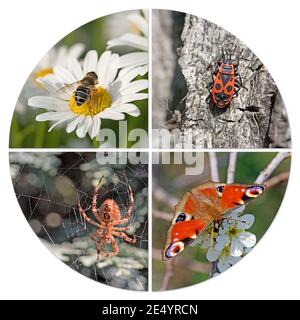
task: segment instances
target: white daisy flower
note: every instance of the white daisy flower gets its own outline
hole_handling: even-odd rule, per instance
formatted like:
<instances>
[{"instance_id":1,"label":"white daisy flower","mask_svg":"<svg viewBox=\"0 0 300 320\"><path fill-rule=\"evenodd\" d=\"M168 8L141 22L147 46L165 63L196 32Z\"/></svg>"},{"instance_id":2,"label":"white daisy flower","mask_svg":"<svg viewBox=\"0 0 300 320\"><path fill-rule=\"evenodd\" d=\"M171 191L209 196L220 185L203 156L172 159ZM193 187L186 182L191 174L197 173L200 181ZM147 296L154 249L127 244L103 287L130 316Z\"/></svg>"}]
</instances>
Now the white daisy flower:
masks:
<instances>
[{"instance_id":1,"label":"white daisy flower","mask_svg":"<svg viewBox=\"0 0 300 320\"><path fill-rule=\"evenodd\" d=\"M37 80L46 88L49 93L47 96L37 96L31 97L28 101L29 106L36 108L40 108L47 109L47 112L40 114L36 117L36 121L55 121L49 131L61 123L67 122L66 132L70 133L76 130L77 137L82 138L87 134L93 139L99 134L101 125L101 119L123 120L126 113L134 117L138 117L140 113L139 109L131 102L148 98L148 93L140 93L140 91L148 88L148 80L134 80L140 72L141 67L131 68L126 68L119 70L118 66L119 58L119 54L113 54L109 51L104 52L99 59L96 51L90 50L86 55L81 65L77 59L73 58L68 60L67 67L59 66L54 67L53 72L55 72ZM82 105L78 106L75 100L73 86L68 87L68 84L72 84L83 79L87 73L93 71L98 75L98 83L95 90L91 92L91 98L86 101Z\"/></svg>"},{"instance_id":2,"label":"white daisy flower","mask_svg":"<svg viewBox=\"0 0 300 320\"><path fill-rule=\"evenodd\" d=\"M148 10L144 10L137 12L128 14L128 21L135 27L138 32L132 33L127 33L117 38L108 41L108 49L119 46L128 46L136 49L142 51L140 52L129 53L120 57L119 64L120 68L124 67L128 67L143 66L140 74L143 75L148 72L148 62L149 32L149 14Z\"/></svg>"},{"instance_id":3,"label":"white daisy flower","mask_svg":"<svg viewBox=\"0 0 300 320\"><path fill-rule=\"evenodd\" d=\"M79 59L85 48L84 44L80 43L76 43L70 47L64 46L64 45L57 48L53 47L40 61L33 71L33 76L35 80L37 79L53 73L53 68L57 65L66 66L68 60L71 58Z\"/></svg>"}]
</instances>

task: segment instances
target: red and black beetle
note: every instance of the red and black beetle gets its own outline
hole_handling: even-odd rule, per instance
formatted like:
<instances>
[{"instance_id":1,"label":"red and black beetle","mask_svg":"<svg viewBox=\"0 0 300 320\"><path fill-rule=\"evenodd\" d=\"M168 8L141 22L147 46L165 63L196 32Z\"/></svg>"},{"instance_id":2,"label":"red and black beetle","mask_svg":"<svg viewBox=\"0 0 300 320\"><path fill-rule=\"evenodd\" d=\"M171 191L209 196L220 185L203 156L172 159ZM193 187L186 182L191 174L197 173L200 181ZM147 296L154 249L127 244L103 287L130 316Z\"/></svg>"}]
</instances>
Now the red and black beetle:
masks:
<instances>
[{"instance_id":1,"label":"red and black beetle","mask_svg":"<svg viewBox=\"0 0 300 320\"><path fill-rule=\"evenodd\" d=\"M224 108L228 106L234 97L235 98L237 96L239 91L242 87L241 78L237 71L238 67L238 63L233 62L231 59L224 59L219 62L212 77L213 77L212 82L209 84L208 89L210 93L210 96L214 104L219 108Z\"/></svg>"}]
</instances>

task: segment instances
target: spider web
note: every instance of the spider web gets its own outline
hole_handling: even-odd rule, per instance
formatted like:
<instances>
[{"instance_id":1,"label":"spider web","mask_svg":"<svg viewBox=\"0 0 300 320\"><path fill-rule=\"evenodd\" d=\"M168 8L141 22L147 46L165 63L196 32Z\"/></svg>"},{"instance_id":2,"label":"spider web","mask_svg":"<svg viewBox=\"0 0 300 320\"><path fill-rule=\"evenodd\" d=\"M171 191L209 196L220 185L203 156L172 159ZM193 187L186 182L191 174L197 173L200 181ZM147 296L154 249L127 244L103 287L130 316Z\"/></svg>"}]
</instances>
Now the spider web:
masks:
<instances>
[{"instance_id":1,"label":"spider web","mask_svg":"<svg viewBox=\"0 0 300 320\"><path fill-rule=\"evenodd\" d=\"M142 291L147 290L148 284L148 182L148 165L140 163L136 164L112 164L100 165L95 153L26 153L15 152L10 154L11 173L16 195L24 215L33 230L45 245L62 261L75 270L92 279L116 287ZM128 224L129 228L127 234L136 236L137 240L136 244L129 244L121 239L116 238L120 250L118 255L110 258L105 258L101 256L96 261L96 246L94 241L89 238L90 233L94 231L95 227L86 222L80 214L77 207L78 200L89 217L95 219L90 210L91 206L94 188L101 177L103 177L97 203L97 209L105 199L113 199L118 204L122 216L126 215L129 205L129 198L128 185L132 188L134 196L133 214ZM109 244L106 250L113 251Z\"/></svg>"}]
</instances>

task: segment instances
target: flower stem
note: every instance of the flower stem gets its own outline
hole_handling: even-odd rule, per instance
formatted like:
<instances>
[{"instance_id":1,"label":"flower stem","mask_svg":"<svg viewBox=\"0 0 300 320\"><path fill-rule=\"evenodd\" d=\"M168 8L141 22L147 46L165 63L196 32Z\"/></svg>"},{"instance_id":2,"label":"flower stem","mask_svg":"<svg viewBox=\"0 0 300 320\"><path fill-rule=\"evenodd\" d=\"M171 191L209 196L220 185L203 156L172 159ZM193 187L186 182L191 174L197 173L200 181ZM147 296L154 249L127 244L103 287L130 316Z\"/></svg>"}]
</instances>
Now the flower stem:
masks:
<instances>
[{"instance_id":1,"label":"flower stem","mask_svg":"<svg viewBox=\"0 0 300 320\"><path fill-rule=\"evenodd\" d=\"M47 122L43 122L38 125L36 134L34 144L34 148L40 148L44 146L44 142L45 134L47 126Z\"/></svg>"}]
</instances>

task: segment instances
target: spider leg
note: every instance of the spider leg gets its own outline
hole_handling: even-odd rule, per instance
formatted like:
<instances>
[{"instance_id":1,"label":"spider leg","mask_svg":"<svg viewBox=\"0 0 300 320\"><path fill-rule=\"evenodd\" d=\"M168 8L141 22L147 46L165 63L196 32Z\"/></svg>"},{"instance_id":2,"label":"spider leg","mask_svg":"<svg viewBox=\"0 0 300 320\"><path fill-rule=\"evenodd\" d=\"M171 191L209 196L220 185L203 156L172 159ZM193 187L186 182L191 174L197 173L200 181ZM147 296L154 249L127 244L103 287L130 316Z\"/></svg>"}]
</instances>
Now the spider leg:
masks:
<instances>
[{"instance_id":1,"label":"spider leg","mask_svg":"<svg viewBox=\"0 0 300 320\"><path fill-rule=\"evenodd\" d=\"M120 225L124 224L128 222L130 217L126 218L124 218L120 220L115 221L112 223L114 227L114 225L119 225L120 223Z\"/></svg>"},{"instance_id":2,"label":"spider leg","mask_svg":"<svg viewBox=\"0 0 300 320\"><path fill-rule=\"evenodd\" d=\"M124 231L129 230L129 227L115 227L114 226L113 231Z\"/></svg>"},{"instance_id":3,"label":"spider leg","mask_svg":"<svg viewBox=\"0 0 300 320\"><path fill-rule=\"evenodd\" d=\"M132 214L133 206L134 202L133 193L131 188L130 186L128 187L129 191L129 198L130 202L129 207L127 213L127 215L123 218L120 220L114 222L113 225L123 224L128 222Z\"/></svg>"},{"instance_id":4,"label":"spider leg","mask_svg":"<svg viewBox=\"0 0 300 320\"><path fill-rule=\"evenodd\" d=\"M80 202L78 202L78 206L80 214L82 215L85 220L86 221L91 224L97 227L98 229L100 226L100 225L88 217L85 212L82 208L80 204Z\"/></svg>"},{"instance_id":5,"label":"spider leg","mask_svg":"<svg viewBox=\"0 0 300 320\"><path fill-rule=\"evenodd\" d=\"M103 177L104 176L102 176L99 181L97 185L94 190L92 204L91 210L93 213L95 217L99 222L101 221L100 217L98 213L97 206L97 200L99 192L101 181L102 183Z\"/></svg>"},{"instance_id":6,"label":"spider leg","mask_svg":"<svg viewBox=\"0 0 300 320\"><path fill-rule=\"evenodd\" d=\"M132 244L136 243L136 238L134 235L133 238L131 238L126 234L123 232L117 232L113 231L112 234L123 239L128 242Z\"/></svg>"},{"instance_id":7,"label":"spider leg","mask_svg":"<svg viewBox=\"0 0 300 320\"><path fill-rule=\"evenodd\" d=\"M102 248L103 248L103 241L99 237L97 233L98 232L93 232L95 233L90 234L90 239L94 240L96 244L97 252L97 256L96 260L98 261L99 260L99 256Z\"/></svg>"},{"instance_id":8,"label":"spider leg","mask_svg":"<svg viewBox=\"0 0 300 320\"><path fill-rule=\"evenodd\" d=\"M114 237L112 236L110 236L110 238L113 250L112 252L108 252L102 251L101 254L102 255L107 258L110 257L117 255L119 253L119 249L116 241Z\"/></svg>"}]
</instances>

